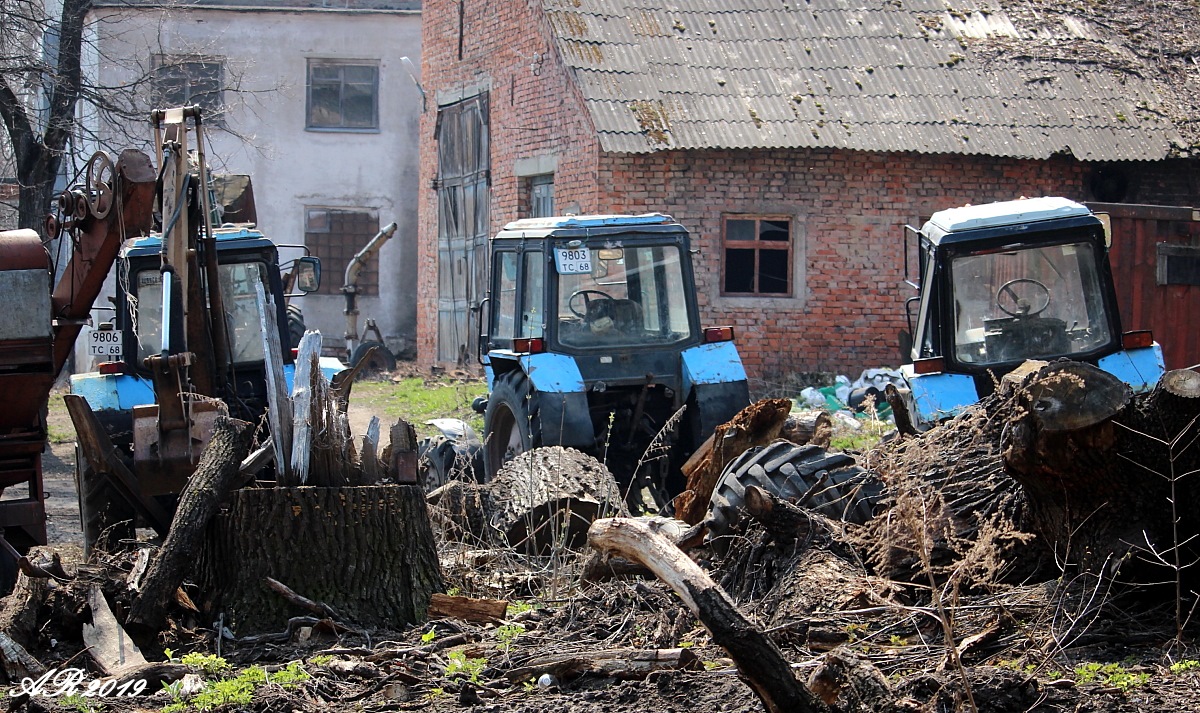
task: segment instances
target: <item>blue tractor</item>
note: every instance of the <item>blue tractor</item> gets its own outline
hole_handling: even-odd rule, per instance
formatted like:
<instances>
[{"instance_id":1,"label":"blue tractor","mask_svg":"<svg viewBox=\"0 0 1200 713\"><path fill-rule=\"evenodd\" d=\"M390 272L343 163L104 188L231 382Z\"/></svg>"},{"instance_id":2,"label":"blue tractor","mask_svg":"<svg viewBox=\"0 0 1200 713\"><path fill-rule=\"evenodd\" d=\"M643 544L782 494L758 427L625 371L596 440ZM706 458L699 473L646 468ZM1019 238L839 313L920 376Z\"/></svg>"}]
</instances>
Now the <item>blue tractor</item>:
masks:
<instances>
[{"instance_id":1,"label":"blue tractor","mask_svg":"<svg viewBox=\"0 0 1200 713\"><path fill-rule=\"evenodd\" d=\"M918 281L909 283L920 291L907 302L912 362L901 368L909 387L897 394L917 431L961 412L994 390L998 379L1028 360L1048 361L1063 358L1090 363L1126 382L1137 393L1153 388L1165 370L1162 351L1147 331L1123 332L1107 253L1111 238L1107 223L1085 206L1063 198L1043 197L956 208L935 213L919 230L908 229L917 235ZM911 306L917 305L915 326Z\"/></svg>"},{"instance_id":2,"label":"blue tractor","mask_svg":"<svg viewBox=\"0 0 1200 713\"><path fill-rule=\"evenodd\" d=\"M642 508L647 490L661 511L684 486L680 466L714 430L750 403L746 375L734 343L732 327L700 328L688 230L667 215L553 217L518 220L507 225L491 241L491 276L480 348L490 394L475 407L484 414L483 460L487 478L518 454L535 447L557 445L579 449L607 464L637 510Z\"/></svg>"}]
</instances>

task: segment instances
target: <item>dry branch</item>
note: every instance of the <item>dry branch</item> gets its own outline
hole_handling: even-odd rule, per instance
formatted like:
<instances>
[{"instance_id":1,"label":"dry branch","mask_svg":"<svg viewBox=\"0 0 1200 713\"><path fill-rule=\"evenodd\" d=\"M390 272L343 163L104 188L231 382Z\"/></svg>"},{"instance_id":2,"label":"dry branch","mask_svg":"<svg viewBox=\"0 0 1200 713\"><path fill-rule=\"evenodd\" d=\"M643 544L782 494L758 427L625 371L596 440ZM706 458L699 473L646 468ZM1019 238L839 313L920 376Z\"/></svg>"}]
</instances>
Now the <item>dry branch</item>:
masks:
<instances>
[{"instance_id":1,"label":"dry branch","mask_svg":"<svg viewBox=\"0 0 1200 713\"><path fill-rule=\"evenodd\" d=\"M750 624L730 599L703 570L663 536L656 533L643 523L627 519L605 519L593 523L588 533L589 542L599 550L614 552L643 563L676 592L688 608L709 630L715 643L724 647L737 665L739 672L763 702L769 713L795 713L824 712L829 709L796 679L788 662L773 642Z\"/></svg>"}]
</instances>

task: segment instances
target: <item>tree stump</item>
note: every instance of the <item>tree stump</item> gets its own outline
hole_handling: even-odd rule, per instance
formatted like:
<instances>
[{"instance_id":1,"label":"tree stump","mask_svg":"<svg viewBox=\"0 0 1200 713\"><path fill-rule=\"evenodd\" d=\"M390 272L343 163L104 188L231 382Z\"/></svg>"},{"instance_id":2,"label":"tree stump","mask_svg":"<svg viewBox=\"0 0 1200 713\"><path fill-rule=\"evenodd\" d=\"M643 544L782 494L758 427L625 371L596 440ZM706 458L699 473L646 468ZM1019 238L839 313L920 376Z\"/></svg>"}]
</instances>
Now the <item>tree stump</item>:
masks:
<instances>
[{"instance_id":1,"label":"tree stump","mask_svg":"<svg viewBox=\"0 0 1200 713\"><path fill-rule=\"evenodd\" d=\"M232 494L229 510L217 516L209 527L199 568L205 610L215 618L221 612L238 635L282 630L299 611L267 586L265 578L273 578L303 597L328 606L346 620L365 627L396 629L425 620L431 594L445 590L423 492L420 487L407 484L333 488L301 487L238 490Z\"/></svg>"}]
</instances>

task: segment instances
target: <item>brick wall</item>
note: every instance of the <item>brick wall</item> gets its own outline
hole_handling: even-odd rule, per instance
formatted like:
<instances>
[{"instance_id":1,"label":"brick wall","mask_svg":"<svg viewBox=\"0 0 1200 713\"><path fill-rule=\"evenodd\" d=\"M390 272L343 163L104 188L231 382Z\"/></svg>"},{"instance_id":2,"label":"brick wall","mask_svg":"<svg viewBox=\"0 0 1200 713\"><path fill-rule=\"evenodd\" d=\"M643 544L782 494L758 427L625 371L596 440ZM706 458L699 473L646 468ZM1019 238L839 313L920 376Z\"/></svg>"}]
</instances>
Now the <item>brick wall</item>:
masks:
<instances>
[{"instance_id":1,"label":"brick wall","mask_svg":"<svg viewBox=\"0 0 1200 713\"><path fill-rule=\"evenodd\" d=\"M492 223L494 230L518 216L524 182L513 175L514 160L552 153L558 156L555 185L557 211L634 213L658 210L672 215L693 232L699 301L704 325L736 325L741 357L760 388L796 372L831 371L856 376L862 368L899 364L898 332L905 327L904 301L916 292L903 285L903 228L943 208L1026 196L1055 195L1090 201L1088 180L1093 168L1067 157L1033 161L962 155L882 154L828 150L667 152L644 155L613 155L600 152L580 98L552 51L535 76L530 66L534 53L546 53L549 34L541 12L531 12L525 2L464 4L463 61L457 61L459 3L437 0L425 4L423 81L430 92L491 81ZM795 226L796 292L791 298L727 298L719 295L721 215L734 212L791 215ZM418 358L427 365L436 353L436 192L427 189L435 175L434 106L422 118L421 273ZM1147 202L1198 204L1193 161L1185 166L1126 165L1136 174L1134 199Z\"/></svg>"}]
</instances>

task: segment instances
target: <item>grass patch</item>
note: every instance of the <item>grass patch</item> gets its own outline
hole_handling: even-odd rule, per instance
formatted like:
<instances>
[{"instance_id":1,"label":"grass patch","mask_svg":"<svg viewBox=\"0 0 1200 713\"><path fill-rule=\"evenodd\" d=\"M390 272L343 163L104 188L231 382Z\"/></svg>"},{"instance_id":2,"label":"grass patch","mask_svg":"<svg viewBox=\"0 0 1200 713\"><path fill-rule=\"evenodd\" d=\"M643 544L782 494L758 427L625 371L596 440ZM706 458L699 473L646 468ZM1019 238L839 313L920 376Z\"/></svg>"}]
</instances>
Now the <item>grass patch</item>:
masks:
<instances>
[{"instance_id":1,"label":"grass patch","mask_svg":"<svg viewBox=\"0 0 1200 713\"><path fill-rule=\"evenodd\" d=\"M486 384L483 379L466 381L460 380L428 381L417 376L396 382L388 381L363 381L355 383L351 393L351 405L368 409L393 421L400 417L412 424L420 432L430 434L438 432L433 427L424 425L424 421L436 418L456 418L466 421L482 436L483 418L471 409L471 404L474 399L487 393Z\"/></svg>"}]
</instances>

